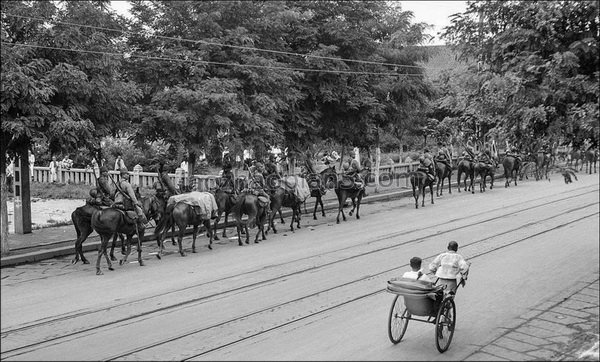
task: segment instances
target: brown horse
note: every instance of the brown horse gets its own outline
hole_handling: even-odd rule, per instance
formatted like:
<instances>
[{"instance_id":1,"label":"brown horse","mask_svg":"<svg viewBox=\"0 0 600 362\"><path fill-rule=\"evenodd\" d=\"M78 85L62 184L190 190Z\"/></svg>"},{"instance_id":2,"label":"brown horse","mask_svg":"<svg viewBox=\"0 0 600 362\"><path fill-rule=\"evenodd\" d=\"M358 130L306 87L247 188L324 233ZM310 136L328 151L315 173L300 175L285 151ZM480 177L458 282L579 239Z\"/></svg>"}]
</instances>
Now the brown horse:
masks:
<instances>
[{"instance_id":1,"label":"brown horse","mask_svg":"<svg viewBox=\"0 0 600 362\"><path fill-rule=\"evenodd\" d=\"M461 179L463 174L465 175L464 184L464 191L470 190L474 195L474 189L473 184L475 175L474 174L474 163L466 159L459 160L457 167L457 180L458 192L461 192ZM467 179L470 179L470 183L467 189Z\"/></svg>"},{"instance_id":2,"label":"brown horse","mask_svg":"<svg viewBox=\"0 0 600 362\"><path fill-rule=\"evenodd\" d=\"M245 230L246 238L245 242L249 245L249 234L248 227L253 228L256 224L258 227L258 231L255 238L255 243L258 243L259 235L262 235L262 240L266 240L264 225L269 216L269 205L263 206L261 205L257 196L251 193L243 192L238 198L236 203L232 209L232 212L235 218L239 245L242 246L241 234L242 226ZM246 222L242 221L243 214L248 216Z\"/></svg>"},{"instance_id":3,"label":"brown horse","mask_svg":"<svg viewBox=\"0 0 600 362\"><path fill-rule=\"evenodd\" d=\"M306 178L310 188L311 192L311 197L315 197L316 199L313 212L313 219L317 220L316 214L319 204L321 208L321 213L324 218L326 216L323 203L322 198L326 193L328 189L331 189L335 187L335 181L337 178L334 164L321 171L318 175L309 174Z\"/></svg>"},{"instance_id":4,"label":"brown horse","mask_svg":"<svg viewBox=\"0 0 600 362\"><path fill-rule=\"evenodd\" d=\"M278 233L275 227L274 219L278 211L281 215L281 209L283 206L292 208L292 216L290 224L290 229L293 233L294 229L293 225L295 221L298 229L301 228L300 224L301 206L304 201L299 200L296 196L293 191L280 187L270 193L270 208L271 212L268 224L267 233L272 228L274 233Z\"/></svg>"},{"instance_id":5,"label":"brown horse","mask_svg":"<svg viewBox=\"0 0 600 362\"><path fill-rule=\"evenodd\" d=\"M474 178L480 177L480 192L485 192L486 188L486 179L489 175L491 179L490 185L490 189L493 189L494 175L496 167L494 165L483 162L476 162L474 165Z\"/></svg>"},{"instance_id":6,"label":"brown horse","mask_svg":"<svg viewBox=\"0 0 600 362\"><path fill-rule=\"evenodd\" d=\"M550 180L548 175L548 171L550 166L551 160L550 155L540 150L537 153L535 157L535 177L536 181L544 178Z\"/></svg>"},{"instance_id":7,"label":"brown horse","mask_svg":"<svg viewBox=\"0 0 600 362\"><path fill-rule=\"evenodd\" d=\"M89 261L84 257L82 245L93 231L91 224L91 217L94 211L99 210L100 207L93 206L86 203L86 204L75 209L71 215L71 219L75 228L77 236L75 243L75 256L71 263L76 264L80 259L85 264L89 264ZM116 244L117 237L120 237L121 241L122 254L125 254L125 240L123 235L118 233L113 236L112 245L110 255L111 261L117 261L116 257L114 255L114 251Z\"/></svg>"},{"instance_id":8,"label":"brown horse","mask_svg":"<svg viewBox=\"0 0 600 362\"><path fill-rule=\"evenodd\" d=\"M436 196L439 197L443 195L444 180L447 179L448 183L448 191L451 195L451 177L453 173L452 165L451 160L448 164L439 160L436 160L435 165L437 181L436 188Z\"/></svg>"},{"instance_id":9,"label":"brown horse","mask_svg":"<svg viewBox=\"0 0 600 362\"><path fill-rule=\"evenodd\" d=\"M511 155L506 155L503 160L502 163L504 171L505 183L505 188L510 186L510 181L514 179L514 185L517 186L517 177L519 173L519 170L521 166L521 161L518 157Z\"/></svg>"},{"instance_id":10,"label":"brown horse","mask_svg":"<svg viewBox=\"0 0 600 362\"><path fill-rule=\"evenodd\" d=\"M342 215L343 221L346 221L346 217L343 208L348 198L352 199L353 209L349 213L350 217L356 209L356 219L360 219L359 210L361 201L364 195L367 181L369 174L368 170L364 169L360 172L363 182L362 186L355 184L354 179L344 175L337 180L334 190L338 198L338 212L336 220L336 223L340 224L340 214Z\"/></svg>"},{"instance_id":11,"label":"brown horse","mask_svg":"<svg viewBox=\"0 0 600 362\"><path fill-rule=\"evenodd\" d=\"M199 210L197 211L195 206L190 205L184 201L180 201L168 206L164 216L163 221L158 224L154 232L157 238L157 242L160 249L159 255L162 255L164 251L164 233L174 225L178 225L178 245L180 256L186 256L182 243L184 233L188 225L193 225L193 231L192 252L196 254L196 249L195 245L199 229L199 225L203 225L209 238L208 248L212 250L213 235L214 234L210 224L212 214L216 213L216 209ZM216 205L216 201L211 193L204 193L208 195Z\"/></svg>"},{"instance_id":12,"label":"brown horse","mask_svg":"<svg viewBox=\"0 0 600 362\"><path fill-rule=\"evenodd\" d=\"M581 166L580 171L583 166L584 158L584 153L579 150L580 149L573 148L570 154L570 158L567 163L567 166L571 166L577 169L577 167L580 161L581 161ZM575 163L573 166L573 162Z\"/></svg>"},{"instance_id":13,"label":"brown horse","mask_svg":"<svg viewBox=\"0 0 600 362\"><path fill-rule=\"evenodd\" d=\"M598 160L598 149L593 149L591 148L586 151L585 150L584 157L582 163L582 169L583 167L583 162L585 162L586 168L586 173L592 174L592 165L594 169L594 173L597 173L596 164ZM589 167L589 171L588 173L588 169Z\"/></svg>"},{"instance_id":14,"label":"brown horse","mask_svg":"<svg viewBox=\"0 0 600 362\"><path fill-rule=\"evenodd\" d=\"M103 273L100 268L100 261L103 254L107 261L109 270L113 270L111 261L107 254L107 248L109 239L116 233L121 233L125 235L127 239L127 248L123 259L118 262L121 265L125 264L131 251L131 243L133 235L137 234L138 264L143 267L141 242L144 236L144 225L139 225L121 210L113 208L107 208L94 211L91 218L91 222L92 228L101 236L101 244L98 253L96 265L96 275L102 275ZM140 199L142 205L142 209L147 219L156 219L160 220L162 218L158 200L155 196L148 196ZM132 210L126 213L131 213L136 214Z\"/></svg>"},{"instance_id":15,"label":"brown horse","mask_svg":"<svg viewBox=\"0 0 600 362\"><path fill-rule=\"evenodd\" d=\"M419 170L409 172L409 176L413 192L413 196L415 200L415 207L418 208L419 201L419 197L422 196L422 207L424 207L425 197L426 188L429 187L430 192L431 196L431 203L434 204L433 189L434 180L431 180L426 172Z\"/></svg>"},{"instance_id":16,"label":"brown horse","mask_svg":"<svg viewBox=\"0 0 600 362\"><path fill-rule=\"evenodd\" d=\"M219 184L218 188L214 193L215 199L218 207L217 216L213 224L213 228L214 240L220 240L217 231L218 224L223 214L225 214L222 235L223 239L227 237L226 233L226 229L228 221L228 217L237 200L237 195L249 185L246 178L239 177L234 180L234 185Z\"/></svg>"}]
</instances>

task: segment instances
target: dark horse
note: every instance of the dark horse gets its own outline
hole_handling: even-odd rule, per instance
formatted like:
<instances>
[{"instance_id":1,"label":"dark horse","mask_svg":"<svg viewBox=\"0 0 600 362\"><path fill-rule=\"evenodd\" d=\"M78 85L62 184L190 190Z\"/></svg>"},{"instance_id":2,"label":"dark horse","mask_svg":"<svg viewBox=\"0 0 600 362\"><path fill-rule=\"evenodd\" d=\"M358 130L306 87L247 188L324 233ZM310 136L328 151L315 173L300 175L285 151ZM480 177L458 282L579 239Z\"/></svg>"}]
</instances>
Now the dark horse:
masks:
<instances>
[{"instance_id":1,"label":"dark horse","mask_svg":"<svg viewBox=\"0 0 600 362\"><path fill-rule=\"evenodd\" d=\"M424 207L425 197L426 188L429 187L431 196L431 203L434 204L433 189L434 180L431 180L428 176L426 172L419 170L409 172L409 176L412 187L413 192L413 196L415 199L415 207L418 208L419 200L419 195L422 195L422 207Z\"/></svg>"},{"instance_id":2,"label":"dark horse","mask_svg":"<svg viewBox=\"0 0 600 362\"><path fill-rule=\"evenodd\" d=\"M137 233L138 264L143 267L141 242L144 236L144 226L138 224L127 216L125 212L115 208L107 208L94 211L91 218L91 222L92 228L101 236L101 244L98 251L98 255L96 265L96 274L101 275L103 274L100 268L100 261L103 254L107 261L109 270L113 270L111 261L107 254L107 248L109 239L116 233L121 233L127 236L127 248L123 259L119 261L120 266L126 263L128 257L131 252L131 243L133 235ZM161 219L159 207L158 199L154 196L148 196L140 199L143 211L147 219ZM135 214L132 210L127 212Z\"/></svg>"},{"instance_id":3,"label":"dark horse","mask_svg":"<svg viewBox=\"0 0 600 362\"><path fill-rule=\"evenodd\" d=\"M226 228L228 220L228 217L237 200L236 195L247 187L247 179L237 177L234 182L234 186L228 188L223 185L219 185L219 187L214 193L215 199L218 207L217 216L213 224L213 228L214 240L220 240L217 232L218 224L224 212L225 216L223 227L222 237L226 239Z\"/></svg>"},{"instance_id":4,"label":"dark horse","mask_svg":"<svg viewBox=\"0 0 600 362\"><path fill-rule=\"evenodd\" d=\"M236 203L232 209L232 212L235 218L239 245L243 245L241 238L241 230L244 226L246 237L245 243L249 245L249 236L248 227L253 228L255 224L259 227L255 239L254 243L258 243L259 235L262 235L262 240L266 240L264 225L268 218L269 214L269 205L262 206L259 202L258 196L244 191L238 198ZM242 222L242 215L248 215L246 222Z\"/></svg>"},{"instance_id":5,"label":"dark horse","mask_svg":"<svg viewBox=\"0 0 600 362\"><path fill-rule=\"evenodd\" d=\"M217 211L209 209L204 213L196 211L196 207L180 201L173 204L168 205L163 220L157 226L154 232L156 236L158 245L160 249L159 255L162 255L164 250L164 233L175 225L177 225L179 230L177 239L180 256L187 256L182 246L182 242L185 231L188 225L193 225L193 233L192 252L196 254L196 249L195 245L199 228L201 224L205 227L209 241L208 248L212 250L213 235L214 234L210 224L212 214ZM209 196L216 205L213 194L207 192L205 194Z\"/></svg>"},{"instance_id":6,"label":"dark horse","mask_svg":"<svg viewBox=\"0 0 600 362\"><path fill-rule=\"evenodd\" d=\"M453 172L452 165L452 161L447 161L450 163L441 162L440 160L436 160L435 165L437 181L436 190L436 196L438 197L443 195L444 180L447 179L448 183L448 191L451 195L451 177Z\"/></svg>"},{"instance_id":7,"label":"dark horse","mask_svg":"<svg viewBox=\"0 0 600 362\"><path fill-rule=\"evenodd\" d=\"M457 167L457 181L458 191L461 192L461 178L463 174L465 175L464 184L464 191L470 190L474 194L473 182L475 177L474 172L474 163L466 159L459 160ZM467 179L470 178L470 183L467 189Z\"/></svg>"},{"instance_id":8,"label":"dark horse","mask_svg":"<svg viewBox=\"0 0 600 362\"><path fill-rule=\"evenodd\" d=\"M486 188L486 179L489 175L491 179L490 185L490 189L493 189L494 175L496 167L493 165L483 162L479 161L474 164L474 178L480 177L480 192L485 192Z\"/></svg>"},{"instance_id":9,"label":"dark horse","mask_svg":"<svg viewBox=\"0 0 600 362\"><path fill-rule=\"evenodd\" d=\"M316 199L313 212L313 219L317 220L316 214L319 204L321 208L321 213L324 218L325 214L322 198L329 188L330 189L335 188L335 167L336 166L332 165L321 171L318 175L311 174L307 176L307 180L311 191L311 197L315 197Z\"/></svg>"},{"instance_id":10,"label":"dark horse","mask_svg":"<svg viewBox=\"0 0 600 362\"><path fill-rule=\"evenodd\" d=\"M521 160L515 156L509 155L506 155L503 160L502 163L504 171L505 183L505 187L510 187L510 181L514 179L514 185L517 186L517 177L519 173L519 170L521 166Z\"/></svg>"},{"instance_id":11,"label":"dark horse","mask_svg":"<svg viewBox=\"0 0 600 362\"><path fill-rule=\"evenodd\" d=\"M586 151L585 150L584 157L582 163L582 169L583 167L583 162L585 162L586 166L586 173L592 174L592 165L594 169L594 173L597 173L596 164L598 160L598 149L593 149L591 148ZM589 173L588 171L589 168Z\"/></svg>"},{"instance_id":12,"label":"dark horse","mask_svg":"<svg viewBox=\"0 0 600 362\"><path fill-rule=\"evenodd\" d=\"M300 226L301 212L301 206L305 200L299 200L292 190L280 186L270 193L270 207L271 213L268 225L267 232L272 228L274 233L277 233L274 221L275 215L279 212L281 215L281 209L283 206L292 208L292 216L290 224L290 230L294 232L294 221L296 221L296 225L298 229L302 227ZM299 176L295 176L298 183L306 183L305 179Z\"/></svg>"},{"instance_id":13,"label":"dark horse","mask_svg":"<svg viewBox=\"0 0 600 362\"><path fill-rule=\"evenodd\" d=\"M353 179L344 175L338 179L335 184L335 189L334 189L338 199L338 212L336 220L336 223L340 224L340 213L344 221L346 221L346 217L343 208L348 198L352 200L353 207L349 214L351 217L356 208L356 218L360 220L359 212L360 204L365 192L366 182L369 175L369 170L363 169L360 174L364 183L363 185L356 185Z\"/></svg>"},{"instance_id":14,"label":"dark horse","mask_svg":"<svg viewBox=\"0 0 600 362\"><path fill-rule=\"evenodd\" d=\"M101 208L98 206L93 206L86 203L85 205L77 208L72 212L71 217L77 234L77 238L75 244L75 258L71 261L75 265L80 259L85 264L89 264L83 253L82 244L89 236L93 231L91 223L91 219L93 212ZM160 200L153 196L150 197L140 198L140 202L146 205L146 209L150 210L149 218L153 219L157 222L159 221L164 211L164 205L161 204ZM117 260L114 254L117 236L121 239L122 254L125 254L126 250L125 237L121 234L115 232L113 239L110 254L109 254L112 261L116 261Z\"/></svg>"},{"instance_id":15,"label":"dark horse","mask_svg":"<svg viewBox=\"0 0 600 362\"><path fill-rule=\"evenodd\" d=\"M549 180L548 171L551 161L550 155L540 150L537 154L535 158L535 164L536 168L535 171L535 175L536 181L544 178Z\"/></svg>"}]
</instances>

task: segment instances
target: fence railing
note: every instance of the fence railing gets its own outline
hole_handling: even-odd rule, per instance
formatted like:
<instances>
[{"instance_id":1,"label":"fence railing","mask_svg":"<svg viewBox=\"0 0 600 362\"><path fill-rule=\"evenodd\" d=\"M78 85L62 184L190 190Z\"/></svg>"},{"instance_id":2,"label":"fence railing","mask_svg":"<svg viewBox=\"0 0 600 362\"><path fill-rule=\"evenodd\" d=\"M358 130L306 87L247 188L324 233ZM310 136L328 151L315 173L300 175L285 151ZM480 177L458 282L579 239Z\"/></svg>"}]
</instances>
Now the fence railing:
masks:
<instances>
[{"instance_id":1,"label":"fence railing","mask_svg":"<svg viewBox=\"0 0 600 362\"><path fill-rule=\"evenodd\" d=\"M96 185L96 179L99 175L99 169L86 168L86 169L77 168L63 169L59 167L54 177L49 167L33 166L32 181L44 183L67 183L89 185L91 186ZM193 189L199 191L208 191L216 189L220 175L193 175L189 178L187 172L180 168L177 168L175 173L168 173L169 177L174 185L186 185L190 182ZM381 165L379 169L379 183L391 182L398 179L400 175L416 170L420 162L413 162L411 163L398 163ZM141 166L137 165L130 172L131 178L131 183L142 188L153 188L153 186L158 180L158 174L155 172L144 172ZM120 175L119 171L109 171L109 174L115 182L120 182ZM236 176L248 177L248 171L244 171L234 170ZM410 187L408 178L403 178L406 180L400 182L401 186ZM293 171L299 171L298 167ZM373 182L376 180L369 180Z\"/></svg>"}]
</instances>

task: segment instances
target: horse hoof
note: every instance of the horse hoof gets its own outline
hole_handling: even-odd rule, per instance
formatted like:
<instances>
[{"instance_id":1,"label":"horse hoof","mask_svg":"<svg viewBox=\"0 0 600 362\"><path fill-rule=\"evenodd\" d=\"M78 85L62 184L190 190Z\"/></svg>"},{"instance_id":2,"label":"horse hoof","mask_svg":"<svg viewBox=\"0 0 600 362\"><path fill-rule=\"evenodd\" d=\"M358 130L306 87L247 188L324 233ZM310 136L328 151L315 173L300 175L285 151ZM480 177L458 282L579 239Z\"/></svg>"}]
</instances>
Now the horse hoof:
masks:
<instances>
[{"instance_id":1,"label":"horse hoof","mask_svg":"<svg viewBox=\"0 0 600 362\"><path fill-rule=\"evenodd\" d=\"M162 259L161 255L157 254L155 255L157 259L161 260Z\"/></svg>"},{"instance_id":2,"label":"horse hoof","mask_svg":"<svg viewBox=\"0 0 600 362\"><path fill-rule=\"evenodd\" d=\"M82 260L83 264L90 264L90 262L88 260L84 259Z\"/></svg>"},{"instance_id":3,"label":"horse hoof","mask_svg":"<svg viewBox=\"0 0 600 362\"><path fill-rule=\"evenodd\" d=\"M142 263L144 262L140 260L139 263L140 266L144 266L146 264Z\"/></svg>"},{"instance_id":4,"label":"horse hoof","mask_svg":"<svg viewBox=\"0 0 600 362\"><path fill-rule=\"evenodd\" d=\"M180 254L183 258L184 257L187 255L185 252L181 252Z\"/></svg>"},{"instance_id":5,"label":"horse hoof","mask_svg":"<svg viewBox=\"0 0 600 362\"><path fill-rule=\"evenodd\" d=\"M212 250L212 246L210 245L208 245L208 247L211 251Z\"/></svg>"},{"instance_id":6,"label":"horse hoof","mask_svg":"<svg viewBox=\"0 0 600 362\"><path fill-rule=\"evenodd\" d=\"M214 240L219 241L220 239L216 234L214 237Z\"/></svg>"},{"instance_id":7,"label":"horse hoof","mask_svg":"<svg viewBox=\"0 0 600 362\"><path fill-rule=\"evenodd\" d=\"M192 253L196 253L196 249L194 247L192 250Z\"/></svg>"},{"instance_id":8,"label":"horse hoof","mask_svg":"<svg viewBox=\"0 0 600 362\"><path fill-rule=\"evenodd\" d=\"M96 274L97 275L103 275L103 272L99 269L97 269Z\"/></svg>"},{"instance_id":9,"label":"horse hoof","mask_svg":"<svg viewBox=\"0 0 600 362\"><path fill-rule=\"evenodd\" d=\"M315 216L314 215L313 220L317 220L317 217Z\"/></svg>"},{"instance_id":10,"label":"horse hoof","mask_svg":"<svg viewBox=\"0 0 600 362\"><path fill-rule=\"evenodd\" d=\"M110 257L111 261L117 261L117 258L113 256Z\"/></svg>"},{"instance_id":11,"label":"horse hoof","mask_svg":"<svg viewBox=\"0 0 600 362\"><path fill-rule=\"evenodd\" d=\"M71 264L73 265L77 263L79 261L77 259L73 259L72 261L71 259Z\"/></svg>"},{"instance_id":12,"label":"horse hoof","mask_svg":"<svg viewBox=\"0 0 600 362\"><path fill-rule=\"evenodd\" d=\"M176 246L174 245L176 245L178 244L174 241L173 240L172 245Z\"/></svg>"},{"instance_id":13,"label":"horse hoof","mask_svg":"<svg viewBox=\"0 0 600 362\"><path fill-rule=\"evenodd\" d=\"M120 260L119 261L119 265L123 265L124 261L122 259Z\"/></svg>"},{"instance_id":14,"label":"horse hoof","mask_svg":"<svg viewBox=\"0 0 600 362\"><path fill-rule=\"evenodd\" d=\"M125 250L122 250L120 251L121 255L125 255L126 254Z\"/></svg>"},{"instance_id":15,"label":"horse hoof","mask_svg":"<svg viewBox=\"0 0 600 362\"><path fill-rule=\"evenodd\" d=\"M109 265L108 270L114 271L114 269L111 265L110 267Z\"/></svg>"}]
</instances>

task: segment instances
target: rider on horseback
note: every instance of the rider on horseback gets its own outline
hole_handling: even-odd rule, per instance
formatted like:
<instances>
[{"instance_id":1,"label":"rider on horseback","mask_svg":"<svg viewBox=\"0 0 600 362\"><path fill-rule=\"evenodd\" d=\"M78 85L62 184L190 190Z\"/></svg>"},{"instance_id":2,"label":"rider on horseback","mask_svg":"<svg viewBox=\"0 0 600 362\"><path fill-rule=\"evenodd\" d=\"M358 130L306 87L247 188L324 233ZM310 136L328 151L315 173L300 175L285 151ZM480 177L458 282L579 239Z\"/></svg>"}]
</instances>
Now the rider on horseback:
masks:
<instances>
[{"instance_id":1,"label":"rider on horseback","mask_svg":"<svg viewBox=\"0 0 600 362\"><path fill-rule=\"evenodd\" d=\"M235 189L234 176L232 172L232 167L233 169L231 157L229 153L224 155L223 159L222 172L221 177L222 181L220 187L224 192L229 193L237 194L237 190Z\"/></svg>"},{"instance_id":2,"label":"rider on horseback","mask_svg":"<svg viewBox=\"0 0 600 362\"><path fill-rule=\"evenodd\" d=\"M164 167L164 160L159 161L158 172L159 176L157 182L155 182L154 187L156 190L156 195L166 201L171 196L180 194L179 190L175 186L171 180L169 176L168 172Z\"/></svg>"},{"instance_id":3,"label":"rider on horseback","mask_svg":"<svg viewBox=\"0 0 600 362\"><path fill-rule=\"evenodd\" d=\"M429 158L424 155L419 158L419 160L420 164L417 170L420 171L425 172L431 181L435 180L435 171L433 161ZM429 152L425 152L426 155Z\"/></svg>"},{"instance_id":4,"label":"rider on horseback","mask_svg":"<svg viewBox=\"0 0 600 362\"><path fill-rule=\"evenodd\" d=\"M115 197L114 207L126 211L134 210L137 215L137 220L138 226L142 227L149 222L144 214L141 203L137 198L132 186L129 181L130 176L127 168L124 167L120 169L121 180L117 186L117 191Z\"/></svg>"},{"instance_id":5,"label":"rider on horseback","mask_svg":"<svg viewBox=\"0 0 600 362\"><path fill-rule=\"evenodd\" d=\"M109 181L108 168L104 166L101 166L99 172L100 170L100 176L97 180L97 187L90 190L90 196L92 197L87 200L87 203L94 206L110 206L113 204L115 196L115 189L111 187L111 185Z\"/></svg>"},{"instance_id":6,"label":"rider on horseback","mask_svg":"<svg viewBox=\"0 0 600 362\"><path fill-rule=\"evenodd\" d=\"M271 188L274 188L278 186L278 180L280 180L282 176L278 169L274 154L270 154L267 161L265 165L265 169L264 176L268 186Z\"/></svg>"},{"instance_id":7,"label":"rider on horseback","mask_svg":"<svg viewBox=\"0 0 600 362\"><path fill-rule=\"evenodd\" d=\"M451 159L448 150L445 146L442 145L439 149L437 155L434 159L435 162L439 162L445 164L448 169L451 165Z\"/></svg>"},{"instance_id":8,"label":"rider on horseback","mask_svg":"<svg viewBox=\"0 0 600 362\"><path fill-rule=\"evenodd\" d=\"M345 175L354 181L355 186L359 187L364 187L363 197L368 196L366 190L365 183L360 174L361 168L360 164L355 158L355 154L354 150L349 151L348 167L345 171Z\"/></svg>"}]
</instances>

